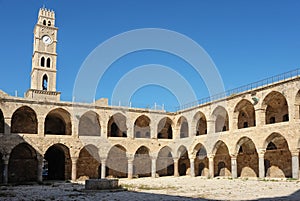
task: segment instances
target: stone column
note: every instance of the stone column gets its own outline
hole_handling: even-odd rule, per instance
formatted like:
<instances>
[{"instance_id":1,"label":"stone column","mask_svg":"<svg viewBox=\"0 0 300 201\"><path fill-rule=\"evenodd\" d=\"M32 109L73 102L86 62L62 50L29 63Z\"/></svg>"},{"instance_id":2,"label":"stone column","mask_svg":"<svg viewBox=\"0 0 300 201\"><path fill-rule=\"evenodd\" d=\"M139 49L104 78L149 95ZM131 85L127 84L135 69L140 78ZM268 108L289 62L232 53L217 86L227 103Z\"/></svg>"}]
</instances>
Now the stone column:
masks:
<instances>
[{"instance_id":1,"label":"stone column","mask_svg":"<svg viewBox=\"0 0 300 201\"><path fill-rule=\"evenodd\" d=\"M43 161L43 156L41 155L37 155L37 164L38 162L37 167L37 180L38 182L42 182L43 180L43 174L42 176L43 170L43 164L44 166Z\"/></svg>"},{"instance_id":2,"label":"stone column","mask_svg":"<svg viewBox=\"0 0 300 201\"><path fill-rule=\"evenodd\" d=\"M292 151L292 178L297 179L299 179L299 152L297 149L296 151Z\"/></svg>"},{"instance_id":3,"label":"stone column","mask_svg":"<svg viewBox=\"0 0 300 201\"><path fill-rule=\"evenodd\" d=\"M78 157L72 157L71 159L72 163L72 167L71 178L72 181L76 181L77 177L77 163Z\"/></svg>"},{"instance_id":4,"label":"stone column","mask_svg":"<svg viewBox=\"0 0 300 201\"><path fill-rule=\"evenodd\" d=\"M130 158L128 158L128 179L132 179L133 177L133 162L134 158L132 157Z\"/></svg>"},{"instance_id":5,"label":"stone column","mask_svg":"<svg viewBox=\"0 0 300 201\"><path fill-rule=\"evenodd\" d=\"M256 127L262 126L265 125L265 110L263 109L258 108L260 109L255 109L256 123Z\"/></svg>"},{"instance_id":6,"label":"stone column","mask_svg":"<svg viewBox=\"0 0 300 201\"><path fill-rule=\"evenodd\" d=\"M207 120L207 134L214 133L215 133L215 120Z\"/></svg>"},{"instance_id":7,"label":"stone column","mask_svg":"<svg viewBox=\"0 0 300 201\"><path fill-rule=\"evenodd\" d=\"M126 120L127 132L127 138L133 139L134 137L134 126L132 122L128 119Z\"/></svg>"},{"instance_id":8,"label":"stone column","mask_svg":"<svg viewBox=\"0 0 300 201\"><path fill-rule=\"evenodd\" d=\"M106 158L102 158L101 161L101 179L104 179L106 176Z\"/></svg>"},{"instance_id":9,"label":"stone column","mask_svg":"<svg viewBox=\"0 0 300 201\"><path fill-rule=\"evenodd\" d=\"M4 134L11 134L11 117L4 117L4 125L5 123L4 128Z\"/></svg>"},{"instance_id":10,"label":"stone column","mask_svg":"<svg viewBox=\"0 0 300 201\"><path fill-rule=\"evenodd\" d=\"M157 139L157 122L153 120L151 121L149 127L150 125L150 138L153 139Z\"/></svg>"},{"instance_id":11,"label":"stone column","mask_svg":"<svg viewBox=\"0 0 300 201\"><path fill-rule=\"evenodd\" d=\"M237 157L234 155L232 155L231 158L231 164L232 178L237 178Z\"/></svg>"},{"instance_id":12,"label":"stone column","mask_svg":"<svg viewBox=\"0 0 300 201\"><path fill-rule=\"evenodd\" d=\"M264 157L264 151L260 151L259 155L258 153L259 161L259 178L261 178L261 179L265 178L265 172Z\"/></svg>"},{"instance_id":13,"label":"stone column","mask_svg":"<svg viewBox=\"0 0 300 201\"><path fill-rule=\"evenodd\" d=\"M3 183L6 184L8 183L8 167L9 159L9 155L5 155L4 157L3 155Z\"/></svg>"},{"instance_id":14,"label":"stone column","mask_svg":"<svg viewBox=\"0 0 300 201\"><path fill-rule=\"evenodd\" d=\"M209 177L212 178L214 177L214 155L210 155L208 156L209 162Z\"/></svg>"},{"instance_id":15,"label":"stone column","mask_svg":"<svg viewBox=\"0 0 300 201\"><path fill-rule=\"evenodd\" d=\"M195 158L190 158L190 175L191 177L195 177L195 162L194 164Z\"/></svg>"},{"instance_id":16,"label":"stone column","mask_svg":"<svg viewBox=\"0 0 300 201\"><path fill-rule=\"evenodd\" d=\"M75 116L71 117L72 127L71 126L72 131L71 132L73 137L78 138L79 136L79 132L78 134L79 130L78 131L79 127L79 122L80 116L74 115Z\"/></svg>"},{"instance_id":17,"label":"stone column","mask_svg":"<svg viewBox=\"0 0 300 201\"><path fill-rule=\"evenodd\" d=\"M45 118L42 116L40 116L37 118L38 122L38 136L43 137L45 134L44 128Z\"/></svg>"},{"instance_id":18,"label":"stone column","mask_svg":"<svg viewBox=\"0 0 300 201\"><path fill-rule=\"evenodd\" d=\"M179 177L178 164L179 159L177 158L173 158L174 164L174 177Z\"/></svg>"},{"instance_id":19,"label":"stone column","mask_svg":"<svg viewBox=\"0 0 300 201\"><path fill-rule=\"evenodd\" d=\"M154 178L156 177L156 157L152 157L151 168L151 177Z\"/></svg>"}]
</instances>

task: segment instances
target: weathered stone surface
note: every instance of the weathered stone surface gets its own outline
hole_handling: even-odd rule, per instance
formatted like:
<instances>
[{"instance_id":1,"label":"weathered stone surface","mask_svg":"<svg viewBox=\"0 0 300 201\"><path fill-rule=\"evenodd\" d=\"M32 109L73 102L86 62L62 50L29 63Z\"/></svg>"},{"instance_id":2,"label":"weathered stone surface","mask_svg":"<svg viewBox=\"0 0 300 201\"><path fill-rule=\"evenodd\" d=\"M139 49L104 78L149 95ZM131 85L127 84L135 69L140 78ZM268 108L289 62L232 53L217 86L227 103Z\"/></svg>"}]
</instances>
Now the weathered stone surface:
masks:
<instances>
[{"instance_id":1,"label":"weathered stone surface","mask_svg":"<svg viewBox=\"0 0 300 201\"><path fill-rule=\"evenodd\" d=\"M119 188L119 180L117 179L88 179L90 180L86 180L85 185L85 189L88 190L102 190L115 189Z\"/></svg>"}]
</instances>

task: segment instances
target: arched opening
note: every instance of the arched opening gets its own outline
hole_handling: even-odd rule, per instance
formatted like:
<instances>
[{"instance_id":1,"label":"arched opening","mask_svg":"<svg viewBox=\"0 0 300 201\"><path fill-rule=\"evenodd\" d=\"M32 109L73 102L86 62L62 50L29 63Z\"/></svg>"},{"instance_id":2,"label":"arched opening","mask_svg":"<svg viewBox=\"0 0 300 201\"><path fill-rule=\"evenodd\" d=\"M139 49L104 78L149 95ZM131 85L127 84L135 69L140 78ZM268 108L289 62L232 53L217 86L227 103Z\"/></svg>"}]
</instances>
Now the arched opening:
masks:
<instances>
[{"instance_id":1,"label":"arched opening","mask_svg":"<svg viewBox=\"0 0 300 201\"><path fill-rule=\"evenodd\" d=\"M229 129L229 120L227 111L223 107L219 106L214 110L213 115L213 116L215 120L215 132L221 132L228 131Z\"/></svg>"},{"instance_id":2,"label":"arched opening","mask_svg":"<svg viewBox=\"0 0 300 201\"><path fill-rule=\"evenodd\" d=\"M45 58L43 57L41 57L41 64L40 62L41 67L45 67Z\"/></svg>"},{"instance_id":3,"label":"arched opening","mask_svg":"<svg viewBox=\"0 0 300 201\"><path fill-rule=\"evenodd\" d=\"M148 147L142 146L135 152L133 164L134 173L133 173L135 177L147 177L151 176L151 159L149 155L149 149L147 148Z\"/></svg>"},{"instance_id":4,"label":"arched opening","mask_svg":"<svg viewBox=\"0 0 300 201\"><path fill-rule=\"evenodd\" d=\"M46 25L46 20L43 20L43 25Z\"/></svg>"},{"instance_id":5,"label":"arched opening","mask_svg":"<svg viewBox=\"0 0 300 201\"><path fill-rule=\"evenodd\" d=\"M100 136L101 130L100 122L98 114L92 111L89 111L82 115L79 121L79 136Z\"/></svg>"},{"instance_id":6,"label":"arched opening","mask_svg":"<svg viewBox=\"0 0 300 201\"><path fill-rule=\"evenodd\" d=\"M38 124L36 114L34 110L29 107L25 106L22 106L13 113L11 121L11 132L14 133L20 133L33 134L37 134L37 126Z\"/></svg>"},{"instance_id":7,"label":"arched opening","mask_svg":"<svg viewBox=\"0 0 300 201\"><path fill-rule=\"evenodd\" d=\"M215 146L213 153L215 153L214 160L214 169L215 175L213 176L231 176L231 157L230 157L228 149L225 143L221 141L218 141Z\"/></svg>"},{"instance_id":8,"label":"arched opening","mask_svg":"<svg viewBox=\"0 0 300 201\"><path fill-rule=\"evenodd\" d=\"M208 164L208 160L206 148L200 143L195 146L194 151L196 152L196 156L194 164L195 164L195 175L198 176L203 176L207 177L209 173Z\"/></svg>"},{"instance_id":9,"label":"arched opening","mask_svg":"<svg viewBox=\"0 0 300 201\"><path fill-rule=\"evenodd\" d=\"M253 104L249 101L244 99L239 102L235 108L234 112L237 116L238 117L238 121L237 123L238 129L244 128L251 127L255 126L256 123L255 118L255 112Z\"/></svg>"},{"instance_id":10,"label":"arched opening","mask_svg":"<svg viewBox=\"0 0 300 201\"><path fill-rule=\"evenodd\" d=\"M181 128L180 129L180 138L185 138L189 137L189 131L187 119L183 116L181 117L180 117L177 123L177 127Z\"/></svg>"},{"instance_id":11,"label":"arched opening","mask_svg":"<svg viewBox=\"0 0 300 201\"><path fill-rule=\"evenodd\" d=\"M189 174L190 168L190 161L188 156L188 152L185 146L181 146L178 150L179 161L178 162L178 167L179 175L181 176Z\"/></svg>"},{"instance_id":12,"label":"arched opening","mask_svg":"<svg viewBox=\"0 0 300 201\"><path fill-rule=\"evenodd\" d=\"M288 146L286 139L281 135L277 133L272 133L267 139L265 143L266 145L266 151L264 155L265 163L265 176L268 177L277 178L292 177L292 170L291 153Z\"/></svg>"},{"instance_id":13,"label":"arched opening","mask_svg":"<svg viewBox=\"0 0 300 201\"><path fill-rule=\"evenodd\" d=\"M117 178L126 178L127 176L128 161L127 158L126 154L126 150L123 146L119 145L115 145L110 149L106 162L107 169L106 174L106 176Z\"/></svg>"},{"instance_id":14,"label":"arched opening","mask_svg":"<svg viewBox=\"0 0 300 201\"><path fill-rule=\"evenodd\" d=\"M170 118L166 117L162 119L159 122L157 130L157 138L160 139L171 139L173 138L172 121Z\"/></svg>"},{"instance_id":15,"label":"arched opening","mask_svg":"<svg viewBox=\"0 0 300 201\"><path fill-rule=\"evenodd\" d=\"M51 26L51 21L49 20L48 22L48 26Z\"/></svg>"},{"instance_id":16,"label":"arched opening","mask_svg":"<svg viewBox=\"0 0 300 201\"><path fill-rule=\"evenodd\" d=\"M135 138L150 138L150 120L147 116L143 115L141 115L141 116L137 118L134 124L134 130Z\"/></svg>"},{"instance_id":17,"label":"arched opening","mask_svg":"<svg viewBox=\"0 0 300 201\"><path fill-rule=\"evenodd\" d=\"M4 116L1 109L0 110L0 133L4 133L5 122L4 121Z\"/></svg>"},{"instance_id":18,"label":"arched opening","mask_svg":"<svg viewBox=\"0 0 300 201\"><path fill-rule=\"evenodd\" d=\"M126 117L120 113L116 113L118 114L114 114L109 120L108 125L108 137L127 137L127 130L126 121Z\"/></svg>"},{"instance_id":19,"label":"arched opening","mask_svg":"<svg viewBox=\"0 0 300 201\"><path fill-rule=\"evenodd\" d=\"M295 100L295 119L299 119L300 117L300 89L296 95Z\"/></svg>"},{"instance_id":20,"label":"arched opening","mask_svg":"<svg viewBox=\"0 0 300 201\"><path fill-rule=\"evenodd\" d=\"M69 149L65 145L59 144L55 144L48 148L48 149L45 154L45 159L48 165L48 171L47 180L66 180L71 178L71 163Z\"/></svg>"},{"instance_id":21,"label":"arched opening","mask_svg":"<svg viewBox=\"0 0 300 201\"><path fill-rule=\"evenodd\" d=\"M258 175L258 153L257 153L255 145L251 139L247 137L243 137L238 141L237 146L237 152L238 150L237 157L237 176L240 177L248 177L246 178L253 177L257 177Z\"/></svg>"},{"instance_id":22,"label":"arched opening","mask_svg":"<svg viewBox=\"0 0 300 201\"><path fill-rule=\"evenodd\" d=\"M193 121L193 125L195 125L196 131L196 136L207 134L207 121L205 115L201 112L197 112L194 116Z\"/></svg>"},{"instance_id":23,"label":"arched opening","mask_svg":"<svg viewBox=\"0 0 300 201\"><path fill-rule=\"evenodd\" d=\"M156 162L156 173L160 176L173 176L174 174L174 163L172 155L171 150L169 147L165 146L166 147L161 148L158 154L158 156Z\"/></svg>"},{"instance_id":24,"label":"arched opening","mask_svg":"<svg viewBox=\"0 0 300 201\"><path fill-rule=\"evenodd\" d=\"M60 109L55 109L49 112L45 120L45 134L62 135L71 135L72 131L71 128L71 124L70 115L66 110L59 108Z\"/></svg>"},{"instance_id":25,"label":"arched opening","mask_svg":"<svg viewBox=\"0 0 300 201\"><path fill-rule=\"evenodd\" d=\"M266 124L279 123L279 122L288 121L289 119L289 114L287 101L286 99L281 93L273 91L266 96L263 102L264 107L266 108L265 115L265 120Z\"/></svg>"},{"instance_id":26,"label":"arched opening","mask_svg":"<svg viewBox=\"0 0 300 201\"><path fill-rule=\"evenodd\" d=\"M47 58L46 65L46 67L50 68L51 66L51 59L49 58Z\"/></svg>"},{"instance_id":27,"label":"arched opening","mask_svg":"<svg viewBox=\"0 0 300 201\"><path fill-rule=\"evenodd\" d=\"M43 76L42 83L42 90L48 90L48 78L46 74Z\"/></svg>"},{"instance_id":28,"label":"arched opening","mask_svg":"<svg viewBox=\"0 0 300 201\"><path fill-rule=\"evenodd\" d=\"M26 143L22 143L13 148L13 149L10 155L8 167L8 181L13 183L16 182L21 182L36 181L37 179L37 166L38 168L37 154L34 148L28 144Z\"/></svg>"},{"instance_id":29,"label":"arched opening","mask_svg":"<svg viewBox=\"0 0 300 201\"><path fill-rule=\"evenodd\" d=\"M87 145L81 149L77 163L77 178L83 177L83 179L88 179L86 178L92 179L96 179L101 177L101 175L98 175L98 168L100 165L100 158L98 152L99 152L98 148L93 145Z\"/></svg>"}]
</instances>

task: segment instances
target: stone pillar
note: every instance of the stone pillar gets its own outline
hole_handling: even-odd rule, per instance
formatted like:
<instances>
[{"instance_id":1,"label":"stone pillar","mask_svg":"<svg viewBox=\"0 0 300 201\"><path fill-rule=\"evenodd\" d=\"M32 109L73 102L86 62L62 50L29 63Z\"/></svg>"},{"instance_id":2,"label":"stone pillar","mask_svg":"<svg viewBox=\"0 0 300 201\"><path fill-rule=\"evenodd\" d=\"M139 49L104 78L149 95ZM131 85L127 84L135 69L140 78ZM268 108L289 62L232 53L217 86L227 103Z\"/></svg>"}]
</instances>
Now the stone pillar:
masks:
<instances>
[{"instance_id":1,"label":"stone pillar","mask_svg":"<svg viewBox=\"0 0 300 201\"><path fill-rule=\"evenodd\" d=\"M151 168L151 177L154 178L156 177L156 157L152 157Z\"/></svg>"},{"instance_id":2,"label":"stone pillar","mask_svg":"<svg viewBox=\"0 0 300 201\"><path fill-rule=\"evenodd\" d=\"M11 134L11 117L4 117L4 125L5 123L4 128L4 134Z\"/></svg>"},{"instance_id":3,"label":"stone pillar","mask_svg":"<svg viewBox=\"0 0 300 201\"><path fill-rule=\"evenodd\" d=\"M157 139L157 122L153 120L151 121L149 127L150 125L150 138L153 139Z\"/></svg>"},{"instance_id":4,"label":"stone pillar","mask_svg":"<svg viewBox=\"0 0 300 201\"><path fill-rule=\"evenodd\" d=\"M237 178L237 157L234 155L232 155L231 158L231 164L232 178Z\"/></svg>"},{"instance_id":5,"label":"stone pillar","mask_svg":"<svg viewBox=\"0 0 300 201\"><path fill-rule=\"evenodd\" d=\"M106 158L102 158L101 161L101 179L104 179L106 176Z\"/></svg>"},{"instance_id":6,"label":"stone pillar","mask_svg":"<svg viewBox=\"0 0 300 201\"><path fill-rule=\"evenodd\" d=\"M133 139L134 137L134 126L132 122L128 119L126 120L127 132L127 138Z\"/></svg>"},{"instance_id":7,"label":"stone pillar","mask_svg":"<svg viewBox=\"0 0 300 201\"><path fill-rule=\"evenodd\" d=\"M190 175L191 177L195 177L195 162L194 164L195 158L190 158Z\"/></svg>"},{"instance_id":8,"label":"stone pillar","mask_svg":"<svg viewBox=\"0 0 300 201\"><path fill-rule=\"evenodd\" d=\"M100 132L99 136L100 136L106 139L108 138L108 133L107 124L108 120L104 119L102 119L104 120L99 123L102 125L107 125L105 126L101 126Z\"/></svg>"},{"instance_id":9,"label":"stone pillar","mask_svg":"<svg viewBox=\"0 0 300 201\"><path fill-rule=\"evenodd\" d=\"M43 180L43 174L42 176L43 170L43 164L44 166L43 161L43 156L39 155L37 155L37 164L38 162L37 167L37 180L38 182L42 182Z\"/></svg>"},{"instance_id":10,"label":"stone pillar","mask_svg":"<svg viewBox=\"0 0 300 201\"><path fill-rule=\"evenodd\" d=\"M8 183L8 167L9 159L9 155L5 155L4 157L3 155L3 183L6 184Z\"/></svg>"},{"instance_id":11,"label":"stone pillar","mask_svg":"<svg viewBox=\"0 0 300 201\"><path fill-rule=\"evenodd\" d=\"M257 127L265 125L265 110L263 109L258 108L260 109L255 109L256 123L256 125Z\"/></svg>"},{"instance_id":12,"label":"stone pillar","mask_svg":"<svg viewBox=\"0 0 300 201\"><path fill-rule=\"evenodd\" d=\"M215 133L215 120L207 120L207 134L214 133Z\"/></svg>"},{"instance_id":13,"label":"stone pillar","mask_svg":"<svg viewBox=\"0 0 300 201\"><path fill-rule=\"evenodd\" d=\"M299 179L299 151L297 150L298 151L293 151L292 154L292 178L297 179Z\"/></svg>"},{"instance_id":14,"label":"stone pillar","mask_svg":"<svg viewBox=\"0 0 300 201\"><path fill-rule=\"evenodd\" d=\"M72 132L71 132L73 137L78 138L79 136L79 132L78 134L79 130L79 122L80 116L74 115L75 116L71 117L72 126L71 130L72 128Z\"/></svg>"},{"instance_id":15,"label":"stone pillar","mask_svg":"<svg viewBox=\"0 0 300 201\"><path fill-rule=\"evenodd\" d=\"M210 155L209 157L208 155L209 163L209 177L212 178L214 177L214 155Z\"/></svg>"},{"instance_id":16,"label":"stone pillar","mask_svg":"<svg viewBox=\"0 0 300 201\"><path fill-rule=\"evenodd\" d=\"M73 157L71 158L72 164L72 168L71 166L72 170L71 175L71 179L72 181L76 181L77 177L77 162L78 158L77 157Z\"/></svg>"},{"instance_id":17,"label":"stone pillar","mask_svg":"<svg viewBox=\"0 0 300 201\"><path fill-rule=\"evenodd\" d=\"M265 178L265 172L264 157L264 151L260 151L259 155L258 153L259 161L259 178L261 178L261 179Z\"/></svg>"},{"instance_id":18,"label":"stone pillar","mask_svg":"<svg viewBox=\"0 0 300 201\"><path fill-rule=\"evenodd\" d=\"M174 177L179 177L178 163L179 159L177 158L173 158L174 164Z\"/></svg>"},{"instance_id":19,"label":"stone pillar","mask_svg":"<svg viewBox=\"0 0 300 201\"><path fill-rule=\"evenodd\" d=\"M132 179L133 177L133 162L134 158L132 157L130 158L128 158L128 179Z\"/></svg>"},{"instance_id":20,"label":"stone pillar","mask_svg":"<svg viewBox=\"0 0 300 201\"><path fill-rule=\"evenodd\" d=\"M45 134L44 128L45 118L42 116L40 116L37 118L38 122L38 136L43 137Z\"/></svg>"}]
</instances>

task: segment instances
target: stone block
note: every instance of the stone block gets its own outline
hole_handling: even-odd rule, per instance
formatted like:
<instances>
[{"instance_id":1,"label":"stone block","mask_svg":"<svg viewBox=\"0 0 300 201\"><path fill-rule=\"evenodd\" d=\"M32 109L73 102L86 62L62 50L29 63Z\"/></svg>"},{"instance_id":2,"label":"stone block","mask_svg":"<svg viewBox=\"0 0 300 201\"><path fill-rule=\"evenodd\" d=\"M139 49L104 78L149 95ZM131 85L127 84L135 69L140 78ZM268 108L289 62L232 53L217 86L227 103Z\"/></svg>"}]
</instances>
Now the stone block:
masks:
<instances>
[{"instance_id":1,"label":"stone block","mask_svg":"<svg viewBox=\"0 0 300 201\"><path fill-rule=\"evenodd\" d=\"M115 189L119 188L118 179L88 179L90 180L86 180L85 187L86 190L104 190Z\"/></svg>"}]
</instances>

